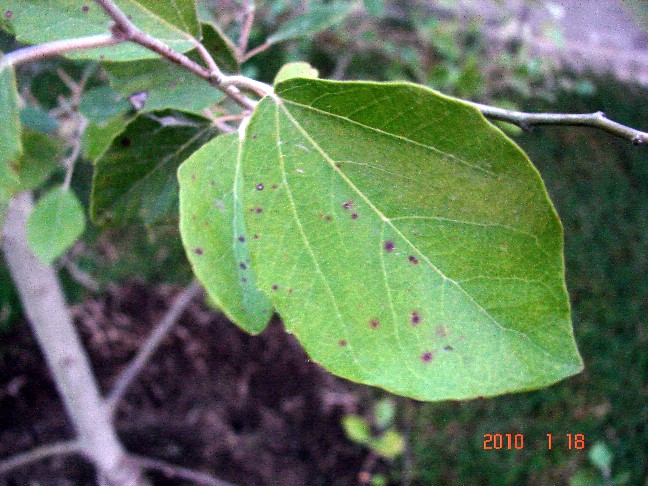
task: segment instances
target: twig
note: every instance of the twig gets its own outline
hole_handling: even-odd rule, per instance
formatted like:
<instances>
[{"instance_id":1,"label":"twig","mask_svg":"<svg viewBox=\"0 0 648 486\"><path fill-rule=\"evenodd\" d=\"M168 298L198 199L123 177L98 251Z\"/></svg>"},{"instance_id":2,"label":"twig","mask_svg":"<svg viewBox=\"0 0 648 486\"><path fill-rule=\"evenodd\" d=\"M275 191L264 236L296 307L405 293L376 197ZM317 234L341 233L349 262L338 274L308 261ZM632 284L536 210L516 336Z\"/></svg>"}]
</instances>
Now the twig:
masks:
<instances>
[{"instance_id":1,"label":"twig","mask_svg":"<svg viewBox=\"0 0 648 486\"><path fill-rule=\"evenodd\" d=\"M245 62L254 56L266 50L272 46L273 44L270 42L264 42L264 43L249 51L242 57L240 61L241 63Z\"/></svg>"},{"instance_id":2,"label":"twig","mask_svg":"<svg viewBox=\"0 0 648 486\"><path fill-rule=\"evenodd\" d=\"M131 454L127 458L138 466L145 469L155 470L160 472L169 478L176 478L194 482L194 483L206 486L234 486L233 484L216 478L209 474L195 471L190 469L168 463L164 461L157 459Z\"/></svg>"},{"instance_id":3,"label":"twig","mask_svg":"<svg viewBox=\"0 0 648 486\"><path fill-rule=\"evenodd\" d=\"M22 63L30 61L58 55L72 51L113 45L121 43L125 40L110 34L101 34L85 37L59 40L34 46L27 47L16 50L6 54L0 58L0 71L7 66L15 66Z\"/></svg>"},{"instance_id":4,"label":"twig","mask_svg":"<svg viewBox=\"0 0 648 486\"><path fill-rule=\"evenodd\" d=\"M208 69L195 62L183 54L172 49L164 43L141 30L126 16L112 0L94 0L116 23L112 28L113 35L118 38L136 43L156 53L181 66L206 80L215 87L221 90L245 109L251 109L255 108L255 102L241 94L234 84L226 82L227 78L220 71L212 72Z\"/></svg>"},{"instance_id":5,"label":"twig","mask_svg":"<svg viewBox=\"0 0 648 486\"><path fill-rule=\"evenodd\" d=\"M191 285L184 289L181 293L175 300L162 319L156 326L127 367L120 375L106 400L106 405L109 416L113 416L116 411L118 405L130 386L141 372L164 338L182 314L187 306L194 297L198 295L202 288L199 283L194 281Z\"/></svg>"},{"instance_id":6,"label":"twig","mask_svg":"<svg viewBox=\"0 0 648 486\"><path fill-rule=\"evenodd\" d=\"M239 38L237 57L241 63L246 53L251 30L254 20L256 7L255 6L254 0L245 0L245 9L243 21Z\"/></svg>"},{"instance_id":7,"label":"twig","mask_svg":"<svg viewBox=\"0 0 648 486\"><path fill-rule=\"evenodd\" d=\"M83 453L83 448L81 442L76 440L64 441L34 448L26 452L15 455L0 461L0 475L5 474L15 469L53 456L60 455L79 454Z\"/></svg>"},{"instance_id":8,"label":"twig","mask_svg":"<svg viewBox=\"0 0 648 486\"><path fill-rule=\"evenodd\" d=\"M63 164L66 170L65 177L62 187L65 191L69 189L74 169L75 164L82 150L82 138L88 123L84 116L79 115L78 122L72 142L72 150L69 156L64 160Z\"/></svg>"},{"instance_id":9,"label":"twig","mask_svg":"<svg viewBox=\"0 0 648 486\"><path fill-rule=\"evenodd\" d=\"M472 102L466 102L476 108L486 117L514 124L527 131L534 125L556 125L583 126L597 128L629 141L638 146L648 144L648 133L637 130L608 119L603 112L599 112L588 114L566 114L544 113L529 113L504 109Z\"/></svg>"}]
</instances>

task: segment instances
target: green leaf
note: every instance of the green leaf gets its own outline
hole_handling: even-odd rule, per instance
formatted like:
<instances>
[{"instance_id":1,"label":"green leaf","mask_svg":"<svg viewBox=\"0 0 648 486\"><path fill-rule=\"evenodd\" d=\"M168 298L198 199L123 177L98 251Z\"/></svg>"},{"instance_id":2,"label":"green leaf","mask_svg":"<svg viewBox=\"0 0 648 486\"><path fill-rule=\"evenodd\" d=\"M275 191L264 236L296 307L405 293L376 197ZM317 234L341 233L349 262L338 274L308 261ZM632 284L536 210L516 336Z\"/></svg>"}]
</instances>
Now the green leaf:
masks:
<instances>
[{"instance_id":1,"label":"green leaf","mask_svg":"<svg viewBox=\"0 0 648 486\"><path fill-rule=\"evenodd\" d=\"M330 4L318 3L310 4L309 10L305 13L284 23L272 36L268 37L267 42L273 44L289 40L308 37L318 33L342 21L350 12L353 4L348 2L335 2Z\"/></svg>"},{"instance_id":2,"label":"green leaf","mask_svg":"<svg viewBox=\"0 0 648 486\"><path fill-rule=\"evenodd\" d=\"M131 109L130 103L109 86L101 86L85 92L79 106L79 110L88 120L97 124L104 124L109 120L117 116L125 113ZM143 63L152 61L139 61Z\"/></svg>"},{"instance_id":3,"label":"green leaf","mask_svg":"<svg viewBox=\"0 0 648 486\"><path fill-rule=\"evenodd\" d=\"M346 434L349 439L357 443L365 445L369 443L372 439L370 428L366 421L361 416L350 414L344 416L342 419L342 424Z\"/></svg>"},{"instance_id":4,"label":"green leaf","mask_svg":"<svg viewBox=\"0 0 648 486\"><path fill-rule=\"evenodd\" d=\"M236 54L236 48L233 42L221 30L216 24L208 23L201 23L203 36L202 42L205 47L212 56L219 67L226 72L239 72L240 66Z\"/></svg>"},{"instance_id":5,"label":"green leaf","mask_svg":"<svg viewBox=\"0 0 648 486\"><path fill-rule=\"evenodd\" d=\"M115 117L103 123L96 123L90 122L83 134L82 141L85 157L94 162L110 145L115 137L125 129L127 125L131 122L133 117L128 114L123 114Z\"/></svg>"},{"instance_id":6,"label":"green leaf","mask_svg":"<svg viewBox=\"0 0 648 486\"><path fill-rule=\"evenodd\" d=\"M403 436L394 429L390 429L382 436L372 441L371 447L379 456L392 460L394 459L403 453L405 446L405 440Z\"/></svg>"},{"instance_id":7,"label":"green leaf","mask_svg":"<svg viewBox=\"0 0 648 486\"><path fill-rule=\"evenodd\" d=\"M600 441L593 445L588 453L588 456L592 464L597 467L604 476L608 476L610 475L613 458L613 455L608 446L604 442Z\"/></svg>"},{"instance_id":8,"label":"green leaf","mask_svg":"<svg viewBox=\"0 0 648 486\"><path fill-rule=\"evenodd\" d=\"M176 174L178 166L196 150L214 136L216 131L209 120L192 114L167 110L161 112L141 114L130 123L123 132L114 138L95 165L91 201L91 218L98 224L120 224L141 218L148 225L176 215L178 188Z\"/></svg>"},{"instance_id":9,"label":"green leaf","mask_svg":"<svg viewBox=\"0 0 648 486\"><path fill-rule=\"evenodd\" d=\"M209 296L230 319L246 331L255 334L264 330L272 314L272 306L268 298L256 289L250 259L247 240L253 236L247 234L244 227L240 193L242 187L241 164L238 133L219 136L202 147L181 165L178 174L180 189L180 231L187 254L195 274L204 286Z\"/></svg>"},{"instance_id":10,"label":"green leaf","mask_svg":"<svg viewBox=\"0 0 648 486\"><path fill-rule=\"evenodd\" d=\"M11 163L21 152L21 135L18 106L18 97L14 72L11 67L0 68L0 229L3 225L4 216L8 202L15 192L18 181L18 177Z\"/></svg>"},{"instance_id":11,"label":"green leaf","mask_svg":"<svg viewBox=\"0 0 648 486\"><path fill-rule=\"evenodd\" d=\"M308 62L291 62L282 66L274 78L273 84L277 84L288 79L297 77L306 78L318 78L319 73L317 69L313 68Z\"/></svg>"},{"instance_id":12,"label":"green leaf","mask_svg":"<svg viewBox=\"0 0 648 486\"><path fill-rule=\"evenodd\" d=\"M4 0L3 7L5 20L19 41L30 44L39 44L65 38L72 38L109 33L109 27L113 22L96 3L84 0ZM174 50L185 52L195 47L186 37L186 32L197 38L201 35L194 0L115 0L125 14L130 16L135 25L144 31L162 41ZM72 58L113 60L120 61L155 58L160 57L155 53L131 42L113 46L71 52L64 55Z\"/></svg>"},{"instance_id":13,"label":"green leaf","mask_svg":"<svg viewBox=\"0 0 648 486\"><path fill-rule=\"evenodd\" d=\"M243 155L245 223L249 233L260 235L249 243L258 287L270 296L288 331L296 335L312 358L337 375L422 400L463 399L545 387L583 369L571 328L569 303L564 280L562 228L539 175L523 152L470 106L421 86L404 83L338 82L296 78L276 85L275 95L261 100L248 126ZM270 189L258 192L258 183Z\"/></svg>"},{"instance_id":14,"label":"green leaf","mask_svg":"<svg viewBox=\"0 0 648 486\"><path fill-rule=\"evenodd\" d=\"M374 409L374 417L376 425L379 429L383 430L388 428L393 424L396 412L396 407L393 401L389 398L385 398L377 402Z\"/></svg>"},{"instance_id":15,"label":"green leaf","mask_svg":"<svg viewBox=\"0 0 648 486\"><path fill-rule=\"evenodd\" d=\"M46 111L41 108L29 105L21 109L19 115L20 121L25 128L28 128L44 134L49 134L58 128L58 121L54 118Z\"/></svg>"},{"instance_id":16,"label":"green leaf","mask_svg":"<svg viewBox=\"0 0 648 486\"><path fill-rule=\"evenodd\" d=\"M222 92L187 70L166 60L143 60L129 63L103 63L104 67L109 74L112 87L126 98L138 93L144 93L142 111L153 111L171 108L197 113L201 113L203 109L220 101L225 96ZM193 59L200 62L200 56L192 51L188 56Z\"/></svg>"},{"instance_id":17,"label":"green leaf","mask_svg":"<svg viewBox=\"0 0 648 486\"><path fill-rule=\"evenodd\" d=\"M59 166L59 161L62 157L63 149L62 143L57 139L32 130L23 130L22 137L23 152L17 159L15 163L15 168L19 181L16 191L32 190L41 186Z\"/></svg>"},{"instance_id":18,"label":"green leaf","mask_svg":"<svg viewBox=\"0 0 648 486\"><path fill-rule=\"evenodd\" d=\"M63 254L81 235L85 228L85 219L83 209L73 192L58 187L45 194L36 204L27 221L27 239L32 250L41 262L45 264L50 264Z\"/></svg>"}]
</instances>

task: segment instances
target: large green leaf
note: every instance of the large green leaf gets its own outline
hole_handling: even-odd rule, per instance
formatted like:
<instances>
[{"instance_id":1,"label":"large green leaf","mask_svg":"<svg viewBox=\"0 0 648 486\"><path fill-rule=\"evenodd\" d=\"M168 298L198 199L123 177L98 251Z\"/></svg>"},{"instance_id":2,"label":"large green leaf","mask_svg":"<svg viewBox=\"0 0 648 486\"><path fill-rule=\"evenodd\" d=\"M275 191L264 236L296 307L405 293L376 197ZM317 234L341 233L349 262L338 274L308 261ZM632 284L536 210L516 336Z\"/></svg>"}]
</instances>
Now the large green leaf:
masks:
<instances>
[{"instance_id":1,"label":"large green leaf","mask_svg":"<svg viewBox=\"0 0 648 486\"><path fill-rule=\"evenodd\" d=\"M45 264L50 264L63 254L81 235L85 228L85 218L83 209L72 191L57 187L46 194L39 200L30 214L27 223L27 239L32 250L41 262Z\"/></svg>"},{"instance_id":2,"label":"large green leaf","mask_svg":"<svg viewBox=\"0 0 648 486\"><path fill-rule=\"evenodd\" d=\"M205 108L222 100L224 96L222 92L194 74L166 60L144 60L126 63L120 63L116 62L103 64L110 76L110 80L112 87L125 97L140 93L144 93L142 111L151 111L172 108L199 113ZM200 62L200 56L193 52L188 57Z\"/></svg>"},{"instance_id":3,"label":"large green leaf","mask_svg":"<svg viewBox=\"0 0 648 486\"><path fill-rule=\"evenodd\" d=\"M272 306L268 298L256 289L254 276L252 272L247 240L252 237L245 232L240 195L242 184L239 134L234 133L217 137L196 152L179 167L178 176L180 187L180 230L187 254L195 273L213 300L231 320L248 332L257 334L265 328L272 314Z\"/></svg>"},{"instance_id":4,"label":"large green leaf","mask_svg":"<svg viewBox=\"0 0 648 486\"><path fill-rule=\"evenodd\" d=\"M91 217L97 224L117 224L141 218L145 223L151 224L176 213L178 188L176 174L179 164L215 135L216 130L208 119L188 113L167 110L161 112L141 114L131 122L121 134L117 135L96 162L91 199Z\"/></svg>"},{"instance_id":5,"label":"large green leaf","mask_svg":"<svg viewBox=\"0 0 648 486\"><path fill-rule=\"evenodd\" d=\"M404 83L335 82L295 78L276 85L276 95L262 99L248 125L243 155L245 223L249 234L259 235L249 243L258 288L268 294L287 327L303 344L312 358L337 375L423 400L462 399L544 387L581 370L582 365L572 334L569 303L564 281L562 228L538 173L521 150L470 106L420 86Z\"/></svg>"},{"instance_id":6,"label":"large green leaf","mask_svg":"<svg viewBox=\"0 0 648 486\"><path fill-rule=\"evenodd\" d=\"M8 202L16 189L18 182L18 177L11 162L18 156L21 150L21 141L17 91L14 73L11 67L4 68L0 68L0 228L2 228L5 213Z\"/></svg>"},{"instance_id":7,"label":"large green leaf","mask_svg":"<svg viewBox=\"0 0 648 486\"><path fill-rule=\"evenodd\" d=\"M22 43L37 44L65 38L72 38L107 33L112 21L96 3L83 0L4 0L2 8L6 23ZM175 50L184 52L193 48L192 43L186 38L188 33L200 39L200 26L198 22L194 0L116 0L117 5L128 15L139 28L162 41ZM130 42L116 46L71 52L65 55L75 58L117 60L122 61L138 59L155 58L159 55Z\"/></svg>"}]
</instances>

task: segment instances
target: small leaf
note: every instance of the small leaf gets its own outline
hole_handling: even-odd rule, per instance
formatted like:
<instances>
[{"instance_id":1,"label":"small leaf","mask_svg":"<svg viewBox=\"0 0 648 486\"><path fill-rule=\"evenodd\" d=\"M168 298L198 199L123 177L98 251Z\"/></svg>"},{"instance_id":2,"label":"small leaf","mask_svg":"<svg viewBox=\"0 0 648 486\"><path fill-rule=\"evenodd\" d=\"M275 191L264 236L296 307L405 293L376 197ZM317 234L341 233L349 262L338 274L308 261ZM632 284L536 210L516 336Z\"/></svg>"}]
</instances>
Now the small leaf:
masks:
<instances>
[{"instance_id":1,"label":"small leaf","mask_svg":"<svg viewBox=\"0 0 648 486\"><path fill-rule=\"evenodd\" d=\"M59 39L80 37L108 33L112 21L97 4L88 0L4 0L2 9L5 22L20 42L31 44L40 44ZM192 44L186 37L187 32L198 39L201 35L194 0L116 0L116 4L129 16L137 27L162 41L174 50L185 52L193 48ZM85 59L102 59L120 61L158 58L158 54L133 43L123 44L101 48L82 50L66 53L66 57Z\"/></svg>"},{"instance_id":2,"label":"small leaf","mask_svg":"<svg viewBox=\"0 0 648 486\"><path fill-rule=\"evenodd\" d=\"M370 428L366 421L361 416L349 414L344 416L342 420L342 424L346 434L349 439L357 443L364 445L368 444L372 439Z\"/></svg>"},{"instance_id":3,"label":"small leaf","mask_svg":"<svg viewBox=\"0 0 648 486\"><path fill-rule=\"evenodd\" d=\"M261 332L266 326L272 314L272 306L268 298L256 289L248 248L248 239L253 237L245 232L240 195L242 184L238 133L219 136L199 149L181 165L178 171L180 190L180 230L188 258L196 275L203 285L209 296L230 319L246 331L255 334Z\"/></svg>"},{"instance_id":4,"label":"small leaf","mask_svg":"<svg viewBox=\"0 0 648 486\"><path fill-rule=\"evenodd\" d=\"M422 400L464 399L546 387L583 369L572 331L564 276L562 228L539 175L523 152L472 107L421 86L405 83L340 82L295 78L277 84L274 96L261 99L248 125L243 154L245 226L260 237L249 242L258 287L268 294L288 330L300 340L313 360L342 377ZM271 191L254 190L260 182ZM293 293L278 291L292 287Z\"/></svg>"},{"instance_id":5,"label":"small leaf","mask_svg":"<svg viewBox=\"0 0 648 486\"><path fill-rule=\"evenodd\" d=\"M216 24L208 23L202 23L202 29L203 37L202 42L205 47L212 56L219 67L226 72L239 72L240 68L236 55L236 48L233 42L221 30Z\"/></svg>"},{"instance_id":6,"label":"small leaf","mask_svg":"<svg viewBox=\"0 0 648 486\"><path fill-rule=\"evenodd\" d=\"M396 412L396 407L392 399L386 398L378 401L375 406L374 411L374 417L376 425L379 429L383 430L388 428L393 424Z\"/></svg>"},{"instance_id":7,"label":"small leaf","mask_svg":"<svg viewBox=\"0 0 648 486\"><path fill-rule=\"evenodd\" d=\"M110 145L115 137L125 129L127 125L131 122L133 117L129 114L115 116L115 117L103 123L96 123L90 122L83 133L82 140L84 153L86 158L94 162L98 159L101 155Z\"/></svg>"},{"instance_id":8,"label":"small leaf","mask_svg":"<svg viewBox=\"0 0 648 486\"><path fill-rule=\"evenodd\" d=\"M405 440L403 436L394 429L390 429L383 435L379 438L373 440L370 447L379 455L384 458L392 460L399 456L403 453L405 446Z\"/></svg>"},{"instance_id":9,"label":"small leaf","mask_svg":"<svg viewBox=\"0 0 648 486\"><path fill-rule=\"evenodd\" d=\"M57 139L32 130L23 130L22 136L23 152L17 159L15 164L19 182L17 191L32 190L41 186L59 166L59 161L63 152L63 147L61 142Z\"/></svg>"},{"instance_id":10,"label":"small leaf","mask_svg":"<svg viewBox=\"0 0 648 486\"><path fill-rule=\"evenodd\" d=\"M121 62L103 63L104 67L109 74L112 87L124 97L128 98L137 93L145 93L145 98L141 105L135 107L140 111L154 111L171 108L200 114L203 109L220 101L225 97L223 93L189 71L166 60L143 60L125 63ZM187 55L192 59L200 62L200 56L193 51Z\"/></svg>"},{"instance_id":11,"label":"small leaf","mask_svg":"<svg viewBox=\"0 0 648 486\"><path fill-rule=\"evenodd\" d=\"M342 21L350 12L353 4L349 2L338 2L328 4L318 3L310 4L309 10L305 13L284 23L273 35L268 38L266 42L272 44L293 39L308 37L318 33Z\"/></svg>"},{"instance_id":12,"label":"small leaf","mask_svg":"<svg viewBox=\"0 0 648 486\"><path fill-rule=\"evenodd\" d=\"M609 477L613 459L612 453L607 445L603 442L599 441L592 446L588 454L590 460L593 465L597 467L604 476Z\"/></svg>"},{"instance_id":13,"label":"small leaf","mask_svg":"<svg viewBox=\"0 0 648 486\"><path fill-rule=\"evenodd\" d=\"M58 121L54 118L46 111L40 108L31 105L21 109L19 115L21 123L25 127L44 134L49 134L58 128Z\"/></svg>"},{"instance_id":14,"label":"small leaf","mask_svg":"<svg viewBox=\"0 0 648 486\"><path fill-rule=\"evenodd\" d=\"M83 210L75 195L70 191L57 187L46 194L38 201L28 219L27 224L27 236L28 242L33 252L43 264L50 264L63 254L81 235L85 228L85 219Z\"/></svg>"},{"instance_id":15,"label":"small leaf","mask_svg":"<svg viewBox=\"0 0 648 486\"><path fill-rule=\"evenodd\" d=\"M125 130L115 137L95 165L91 201L91 218L98 224L120 224L141 218L147 224L158 222L163 218L174 217L177 213L177 202L178 188L176 174L178 165L216 134L216 129L208 119L188 113L167 110L159 112L141 114L128 124Z\"/></svg>"},{"instance_id":16,"label":"small leaf","mask_svg":"<svg viewBox=\"0 0 648 486\"><path fill-rule=\"evenodd\" d=\"M97 124L103 124L112 118L125 113L131 109L131 105L117 92L109 86L100 86L84 93L81 102L79 106L79 110L88 120Z\"/></svg>"},{"instance_id":17,"label":"small leaf","mask_svg":"<svg viewBox=\"0 0 648 486\"><path fill-rule=\"evenodd\" d=\"M307 78L318 78L319 73L317 69L313 68L308 62L293 62L292 63L288 63L282 66L276 75L273 84L277 84L285 80L296 77Z\"/></svg>"}]
</instances>

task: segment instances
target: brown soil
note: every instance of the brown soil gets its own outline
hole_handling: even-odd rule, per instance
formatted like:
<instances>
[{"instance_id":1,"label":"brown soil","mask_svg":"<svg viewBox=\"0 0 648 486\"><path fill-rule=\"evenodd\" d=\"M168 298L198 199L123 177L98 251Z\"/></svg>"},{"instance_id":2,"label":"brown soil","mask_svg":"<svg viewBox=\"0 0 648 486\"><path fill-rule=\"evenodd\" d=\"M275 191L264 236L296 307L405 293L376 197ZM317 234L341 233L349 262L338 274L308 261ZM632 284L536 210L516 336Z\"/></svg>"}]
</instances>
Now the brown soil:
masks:
<instances>
[{"instance_id":1,"label":"brown soil","mask_svg":"<svg viewBox=\"0 0 648 486\"><path fill-rule=\"evenodd\" d=\"M207 308L196 299L189 307L121 405L117 421L119 434L130 451L210 473L222 479L243 485L339 485L354 484L367 452L348 442L340 425L342 415L357 409L365 390L337 379L309 360L296 340L284 331L280 322L274 321L265 332L255 337L245 334L216 312ZM72 431L27 324L21 322L12 335L2 337L0 344L0 457L71 437ZM102 389L106 391L169 306L178 289L164 286L154 288L135 282L113 287L104 297L90 299L73 308L80 330L89 349ZM79 457L51 459L19 470L0 480L1 485L92 485L95 481L92 468ZM157 476L155 484L179 484Z\"/></svg>"}]
</instances>

